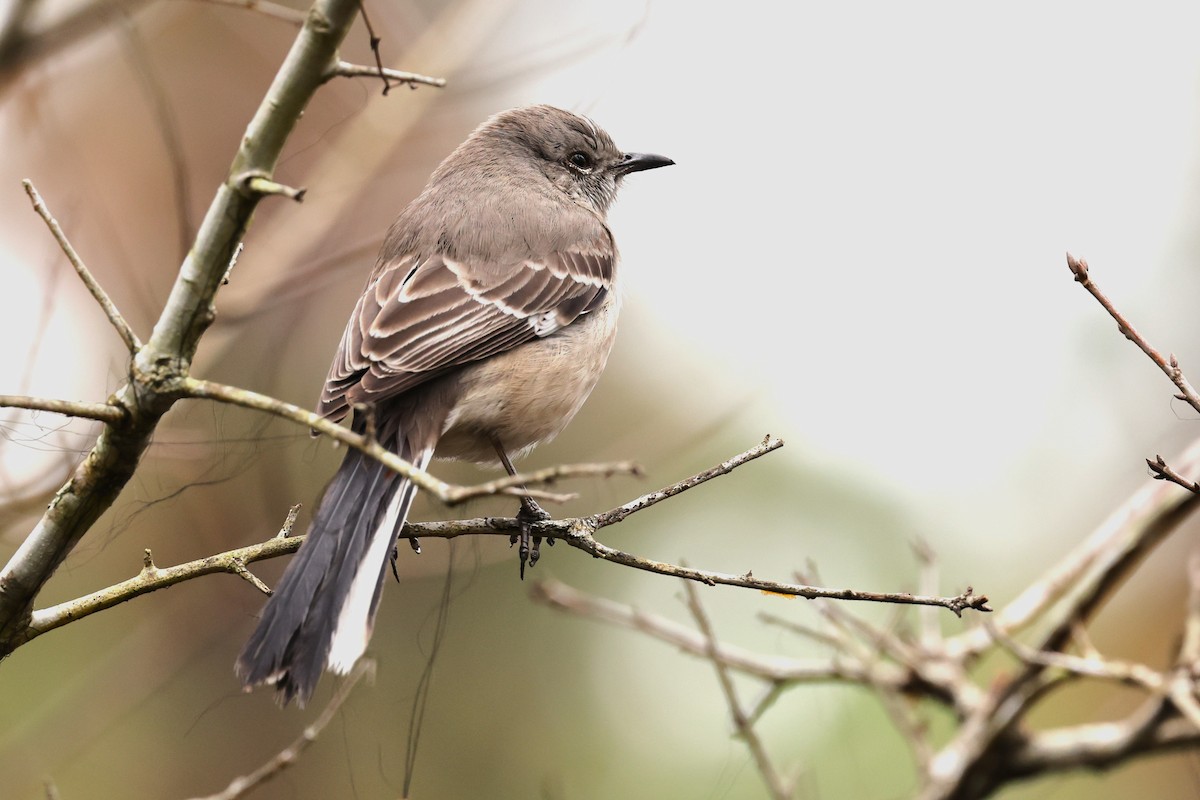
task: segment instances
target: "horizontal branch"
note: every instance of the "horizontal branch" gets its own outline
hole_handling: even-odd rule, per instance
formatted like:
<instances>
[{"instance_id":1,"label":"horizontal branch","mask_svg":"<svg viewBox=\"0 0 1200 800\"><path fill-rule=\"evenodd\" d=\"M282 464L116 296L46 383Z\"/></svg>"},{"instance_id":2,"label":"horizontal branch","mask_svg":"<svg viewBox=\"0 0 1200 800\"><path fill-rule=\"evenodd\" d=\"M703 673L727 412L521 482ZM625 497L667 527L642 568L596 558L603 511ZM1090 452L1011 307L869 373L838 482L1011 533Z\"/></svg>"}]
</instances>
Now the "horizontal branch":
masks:
<instances>
[{"instance_id":1,"label":"horizontal branch","mask_svg":"<svg viewBox=\"0 0 1200 800\"><path fill-rule=\"evenodd\" d=\"M148 550L143 568L135 577L82 597L33 612L25 631L15 639L14 644L23 644L45 633L132 599L200 576L217 573L229 573L239 575L262 590L266 587L246 569L247 564L293 552L299 548L304 537L277 537L264 542L166 568L154 566Z\"/></svg>"},{"instance_id":2,"label":"horizontal branch","mask_svg":"<svg viewBox=\"0 0 1200 800\"><path fill-rule=\"evenodd\" d=\"M1023 745L1013 755L1007 766L1010 778L1026 778L1049 772L1059 772L1069 769L1104 769L1126 764L1134 756L1153 753L1158 754L1186 749L1194 749L1200 742L1200 731L1183 717L1163 717L1152 703L1149 708L1126 721L1084 724L1029 734Z\"/></svg>"},{"instance_id":3,"label":"horizontal branch","mask_svg":"<svg viewBox=\"0 0 1200 800\"><path fill-rule=\"evenodd\" d=\"M615 509L589 517L543 521L532 526L534 535L561 540L598 558L644 570L714 585L725 584L777 594L807 597L927 605L949 608L959 614L967 607L988 612L987 599L969 591L952 598L824 588L756 579L749 573L738 576L702 570L645 559L598 543L593 535L596 530L620 522L636 511L649 507L655 503L633 501ZM148 559L138 576L74 600L34 612L24 630L12 638L14 648L44 633L133 598L204 575L222 572L238 574L265 591L265 587L245 565L297 551L304 540L303 536L289 536L296 508L278 535L270 540L167 568L158 568ZM464 520L405 524L401 538L452 538L468 535L510 536L521 529L517 519L492 517ZM731 470L782 444L768 438L761 444L717 466L644 497L672 496ZM313 416L319 422L345 434L344 429ZM193 381L213 389L216 385Z\"/></svg>"},{"instance_id":4,"label":"horizontal branch","mask_svg":"<svg viewBox=\"0 0 1200 800\"><path fill-rule=\"evenodd\" d=\"M182 393L188 397L209 399L265 412L294 422L361 451L407 479L442 502L451 506L476 498L494 495L523 496L532 494L524 487L543 485L567 478L600 476L607 477L617 474L640 474L640 468L634 462L619 462L607 464L562 465L501 478L472 486L458 486L441 481L396 455L370 437L361 435L301 407L245 389L186 377L182 382ZM544 499L564 499L558 496L531 492Z\"/></svg>"},{"instance_id":5,"label":"horizontal branch","mask_svg":"<svg viewBox=\"0 0 1200 800\"><path fill-rule=\"evenodd\" d=\"M91 419L110 424L118 424L126 419L126 412L121 407L105 403L94 403L15 395L0 394L0 407L25 409L35 411L45 411L72 417Z\"/></svg>"},{"instance_id":6,"label":"horizontal branch","mask_svg":"<svg viewBox=\"0 0 1200 800\"><path fill-rule=\"evenodd\" d=\"M910 679L908 671L897 665L880 661L866 665L853 658L823 659L803 659L759 654L741 647L718 641L712 649L708 640L698 631L662 616L645 612L631 606L582 592L558 581L535 581L530 590L531 598L550 607L647 634L688 654L704 658L716 659L726 666L748 675L772 682L797 683L839 680L868 685L885 685L899 690L908 686Z\"/></svg>"},{"instance_id":7,"label":"horizontal branch","mask_svg":"<svg viewBox=\"0 0 1200 800\"><path fill-rule=\"evenodd\" d=\"M306 17L305 12L266 0L203 0L211 4L235 7L256 12L268 17L294 25L298 27L304 23Z\"/></svg>"},{"instance_id":8,"label":"horizontal branch","mask_svg":"<svg viewBox=\"0 0 1200 800\"><path fill-rule=\"evenodd\" d=\"M447 84L445 79L391 69L365 65L358 65L343 61L339 61L326 72L323 81L328 81L338 77L365 77L376 78L383 77L385 80L402 84L406 84L413 88L419 85L441 88Z\"/></svg>"}]
</instances>

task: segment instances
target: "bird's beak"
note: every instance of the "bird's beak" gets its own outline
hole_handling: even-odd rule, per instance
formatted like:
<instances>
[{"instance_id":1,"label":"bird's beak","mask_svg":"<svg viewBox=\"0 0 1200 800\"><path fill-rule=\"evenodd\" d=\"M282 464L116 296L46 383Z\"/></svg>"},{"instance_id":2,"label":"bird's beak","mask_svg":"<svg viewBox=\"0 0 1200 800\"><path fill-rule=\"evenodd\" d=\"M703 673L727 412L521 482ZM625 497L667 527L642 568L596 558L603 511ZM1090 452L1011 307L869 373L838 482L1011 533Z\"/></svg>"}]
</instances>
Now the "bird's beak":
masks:
<instances>
[{"instance_id":1,"label":"bird's beak","mask_svg":"<svg viewBox=\"0 0 1200 800\"><path fill-rule=\"evenodd\" d=\"M613 169L620 175L672 165L676 163L671 159L661 155L641 153L626 153L621 161Z\"/></svg>"}]
</instances>

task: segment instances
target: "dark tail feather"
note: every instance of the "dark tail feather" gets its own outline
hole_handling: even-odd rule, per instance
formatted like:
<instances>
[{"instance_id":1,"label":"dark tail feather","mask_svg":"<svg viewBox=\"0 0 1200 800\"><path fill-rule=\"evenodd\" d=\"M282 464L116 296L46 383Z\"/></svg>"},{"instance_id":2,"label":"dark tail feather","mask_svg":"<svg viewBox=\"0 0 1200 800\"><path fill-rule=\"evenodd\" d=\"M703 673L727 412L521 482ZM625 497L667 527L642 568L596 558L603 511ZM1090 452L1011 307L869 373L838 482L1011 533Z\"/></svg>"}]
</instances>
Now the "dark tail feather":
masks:
<instances>
[{"instance_id":1,"label":"dark tail feather","mask_svg":"<svg viewBox=\"0 0 1200 800\"><path fill-rule=\"evenodd\" d=\"M326 491L311 524L305 542L293 558L238 659L235 670L247 687L265 683L275 684L282 705L296 698L301 706L309 699L330 656L330 647L344 607L354 602L350 594L360 572L364 581L374 580L365 619L355 621L370 631L388 558L415 493L410 483L358 451L350 449ZM379 527L394 502L398 520L386 530ZM428 462L428 453L413 455L402 445L401 457ZM378 565L364 563L364 557L383 553Z\"/></svg>"}]
</instances>

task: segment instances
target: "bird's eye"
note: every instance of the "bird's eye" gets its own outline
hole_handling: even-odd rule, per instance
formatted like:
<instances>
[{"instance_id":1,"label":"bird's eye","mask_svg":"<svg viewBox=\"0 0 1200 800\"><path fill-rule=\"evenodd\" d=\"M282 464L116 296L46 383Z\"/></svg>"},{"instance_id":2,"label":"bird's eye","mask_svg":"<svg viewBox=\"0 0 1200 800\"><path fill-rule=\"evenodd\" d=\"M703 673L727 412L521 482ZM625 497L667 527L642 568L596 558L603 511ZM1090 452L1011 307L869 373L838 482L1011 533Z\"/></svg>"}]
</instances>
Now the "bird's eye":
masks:
<instances>
[{"instance_id":1,"label":"bird's eye","mask_svg":"<svg viewBox=\"0 0 1200 800\"><path fill-rule=\"evenodd\" d=\"M586 170L592 167L592 158L586 153L577 151L571 154L568 158L569 163L574 167L581 170Z\"/></svg>"}]
</instances>

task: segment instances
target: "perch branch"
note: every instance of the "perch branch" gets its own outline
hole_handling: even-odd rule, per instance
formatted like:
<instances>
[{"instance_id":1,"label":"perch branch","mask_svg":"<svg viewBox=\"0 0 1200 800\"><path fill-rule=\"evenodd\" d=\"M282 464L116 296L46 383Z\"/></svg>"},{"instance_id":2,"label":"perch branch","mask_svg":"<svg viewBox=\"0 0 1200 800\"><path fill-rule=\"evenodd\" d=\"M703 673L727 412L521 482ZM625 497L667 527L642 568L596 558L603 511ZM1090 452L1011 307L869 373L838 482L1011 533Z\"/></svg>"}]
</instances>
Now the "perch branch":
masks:
<instances>
[{"instance_id":1,"label":"perch branch","mask_svg":"<svg viewBox=\"0 0 1200 800\"><path fill-rule=\"evenodd\" d=\"M365 453L448 505L454 505L479 497L500 494L512 496L528 495L551 500L570 499L564 496L526 490L521 487L543 485L561 479L590 476L608 477L617 474L639 474L640 468L631 462L600 464L563 465L501 478L472 486L458 486L446 483L415 467L381 445L371 436L360 435L307 410L272 397L244 389L192 378L182 380L182 391L188 397L209 399L269 413L297 423Z\"/></svg>"},{"instance_id":2,"label":"perch branch","mask_svg":"<svg viewBox=\"0 0 1200 800\"><path fill-rule=\"evenodd\" d=\"M631 514L654 504L635 501L591 517L544 521L534 526L535 535L564 540L570 545L599 558L653 572L712 585L725 584L777 594L807 597L928 605L948 608L960 614L966 607L988 612L987 598L967 592L954 598L893 593L875 593L844 589L829 589L757 579L749 573L739 576L701 570L646 559L602 545L593 538L594 531L625 519ZM71 601L34 612L24 629L11 638L13 648L41 634L133 598L204 575L220 572L236 573L263 590L262 584L245 569L247 564L296 551L304 537L288 536L295 509L279 536L263 542L164 569L148 567L132 579ZM406 523L400 538L436 538L451 539L467 535L509 536L520 529L517 519L491 517L440 522ZM730 471L722 468L730 463L743 464L769 442L765 442L731 460L651 494L671 497L683 490L677 487L692 487ZM219 385L207 384L206 392ZM297 409L300 416L310 413ZM540 473L530 473L536 479Z\"/></svg>"},{"instance_id":3,"label":"perch branch","mask_svg":"<svg viewBox=\"0 0 1200 800\"><path fill-rule=\"evenodd\" d=\"M253 772L234 779L223 791L197 800L236 800L297 762L304 750L315 741L337 714L355 687L364 676L375 676L375 661L364 658L359 660L348 676L338 687L333 697L317 719L311 724L286 748Z\"/></svg>"}]
</instances>

